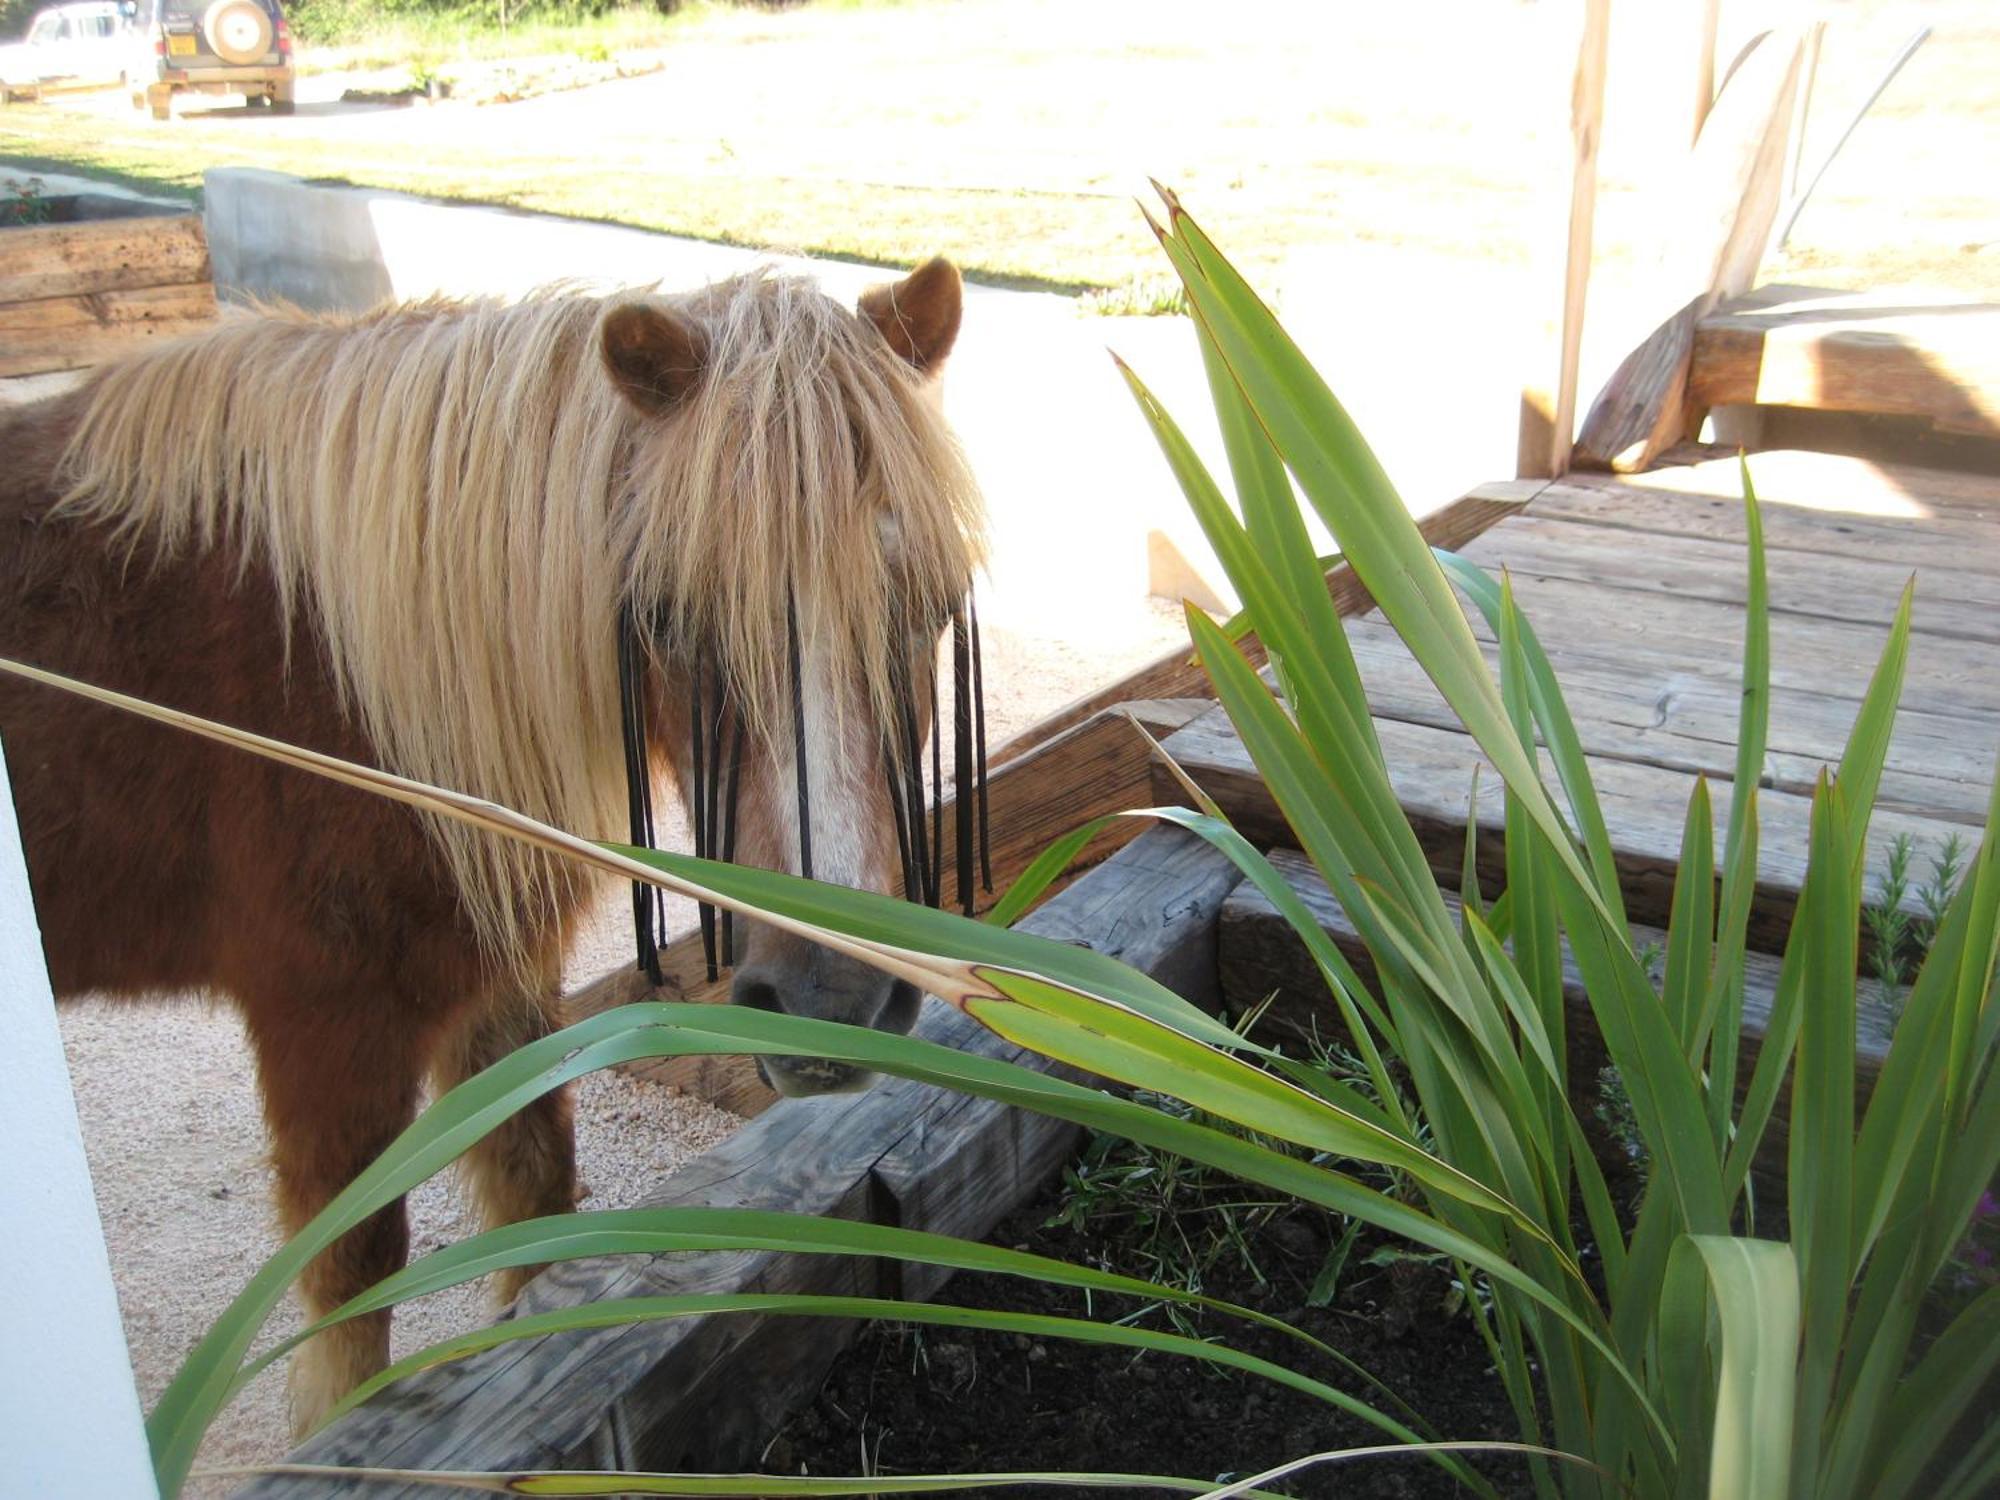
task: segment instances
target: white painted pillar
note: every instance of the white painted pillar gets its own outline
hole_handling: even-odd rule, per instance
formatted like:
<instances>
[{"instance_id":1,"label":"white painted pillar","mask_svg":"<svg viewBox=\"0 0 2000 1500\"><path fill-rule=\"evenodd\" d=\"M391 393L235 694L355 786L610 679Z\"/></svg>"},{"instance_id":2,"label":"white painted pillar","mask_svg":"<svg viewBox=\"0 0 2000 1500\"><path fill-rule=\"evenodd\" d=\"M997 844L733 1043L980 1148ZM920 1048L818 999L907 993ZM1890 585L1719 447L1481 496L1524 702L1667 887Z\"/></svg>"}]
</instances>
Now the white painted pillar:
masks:
<instances>
[{"instance_id":1,"label":"white painted pillar","mask_svg":"<svg viewBox=\"0 0 2000 1500\"><path fill-rule=\"evenodd\" d=\"M79 1128L23 858L12 796L0 756L0 1491L8 1495L92 1497L96 1500L156 1500L158 1494Z\"/></svg>"}]
</instances>

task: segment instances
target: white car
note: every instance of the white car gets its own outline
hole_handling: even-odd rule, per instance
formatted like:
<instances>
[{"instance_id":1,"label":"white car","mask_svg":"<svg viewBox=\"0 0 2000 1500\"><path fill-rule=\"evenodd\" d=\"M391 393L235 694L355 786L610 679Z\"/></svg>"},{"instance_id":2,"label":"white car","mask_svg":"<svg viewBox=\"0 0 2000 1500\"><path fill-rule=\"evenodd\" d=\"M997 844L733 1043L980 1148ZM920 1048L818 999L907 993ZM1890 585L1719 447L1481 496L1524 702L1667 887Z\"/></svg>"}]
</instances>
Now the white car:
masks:
<instances>
[{"instance_id":1,"label":"white car","mask_svg":"<svg viewBox=\"0 0 2000 1500\"><path fill-rule=\"evenodd\" d=\"M125 82L136 51L135 5L114 0L80 0L37 11L22 41L0 45L0 104L16 96L38 96L44 88L77 87Z\"/></svg>"}]
</instances>

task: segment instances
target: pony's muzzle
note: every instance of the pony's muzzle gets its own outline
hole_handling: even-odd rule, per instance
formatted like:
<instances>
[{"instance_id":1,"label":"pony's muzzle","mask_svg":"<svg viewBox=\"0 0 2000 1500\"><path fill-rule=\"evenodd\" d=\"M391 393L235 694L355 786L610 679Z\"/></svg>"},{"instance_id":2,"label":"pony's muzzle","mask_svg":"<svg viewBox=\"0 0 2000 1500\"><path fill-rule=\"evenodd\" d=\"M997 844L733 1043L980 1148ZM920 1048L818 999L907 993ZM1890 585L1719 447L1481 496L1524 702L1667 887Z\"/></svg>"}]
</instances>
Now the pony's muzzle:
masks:
<instances>
[{"instance_id":1,"label":"pony's muzzle","mask_svg":"<svg viewBox=\"0 0 2000 1500\"><path fill-rule=\"evenodd\" d=\"M750 955L738 970L731 987L731 1003L778 1013L844 1023L897 1034L908 1034L915 1022L923 997L916 987L821 947L794 942L767 956ZM790 1055L759 1057L757 1070L768 1086L787 1098L864 1091L877 1079L876 1071L861 1064L828 1058Z\"/></svg>"}]
</instances>

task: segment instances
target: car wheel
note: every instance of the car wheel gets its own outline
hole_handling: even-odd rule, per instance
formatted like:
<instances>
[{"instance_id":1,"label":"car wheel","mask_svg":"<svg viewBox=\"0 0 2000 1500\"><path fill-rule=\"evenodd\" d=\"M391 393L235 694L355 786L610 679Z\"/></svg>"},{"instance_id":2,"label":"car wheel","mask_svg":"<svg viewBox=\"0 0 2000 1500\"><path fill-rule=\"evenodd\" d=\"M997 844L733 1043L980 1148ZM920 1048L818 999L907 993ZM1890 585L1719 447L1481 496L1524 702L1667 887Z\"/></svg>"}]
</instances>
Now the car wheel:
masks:
<instances>
[{"instance_id":1,"label":"car wheel","mask_svg":"<svg viewBox=\"0 0 2000 1500\"><path fill-rule=\"evenodd\" d=\"M272 93L266 97L269 106L274 114L289 115L295 111L295 84L289 80L275 85Z\"/></svg>"}]
</instances>

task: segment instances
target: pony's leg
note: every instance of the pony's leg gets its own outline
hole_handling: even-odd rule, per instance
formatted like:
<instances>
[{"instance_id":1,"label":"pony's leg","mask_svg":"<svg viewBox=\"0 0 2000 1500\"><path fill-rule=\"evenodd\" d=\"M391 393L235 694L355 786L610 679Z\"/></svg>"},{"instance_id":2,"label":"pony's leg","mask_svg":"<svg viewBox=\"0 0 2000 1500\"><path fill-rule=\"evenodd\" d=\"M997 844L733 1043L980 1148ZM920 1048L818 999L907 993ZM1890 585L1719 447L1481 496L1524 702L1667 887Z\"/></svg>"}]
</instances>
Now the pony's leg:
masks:
<instances>
[{"instance_id":1,"label":"pony's leg","mask_svg":"<svg viewBox=\"0 0 2000 1500\"><path fill-rule=\"evenodd\" d=\"M256 1050L277 1181L278 1212L287 1237L295 1234L406 1128L415 1115L424 1069L419 1038L394 1024L385 1008L346 1013L346 1024L325 1024L343 1013L333 996L322 1006L294 1005L268 1019L250 1010L250 1034ZM334 1403L388 1363L390 1318L386 1310L347 1321L313 1338L293 1355L287 1375L295 1436L314 1428ZM399 1199L376 1212L310 1263L298 1282L307 1318L316 1319L402 1267L407 1257L408 1232L403 1201Z\"/></svg>"},{"instance_id":2,"label":"pony's leg","mask_svg":"<svg viewBox=\"0 0 2000 1500\"><path fill-rule=\"evenodd\" d=\"M472 1187L487 1228L573 1210L577 1196L570 1096L566 1086L543 1095L484 1137L461 1158L460 1169ZM501 990L488 1004L476 1008L445 1041L433 1066L440 1093L471 1077L512 1052L559 1029L561 1022L557 986L553 974L544 985ZM542 1267L536 1264L495 1273L493 1290L501 1303L509 1302Z\"/></svg>"}]
</instances>

